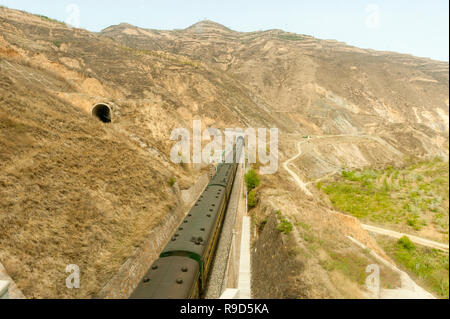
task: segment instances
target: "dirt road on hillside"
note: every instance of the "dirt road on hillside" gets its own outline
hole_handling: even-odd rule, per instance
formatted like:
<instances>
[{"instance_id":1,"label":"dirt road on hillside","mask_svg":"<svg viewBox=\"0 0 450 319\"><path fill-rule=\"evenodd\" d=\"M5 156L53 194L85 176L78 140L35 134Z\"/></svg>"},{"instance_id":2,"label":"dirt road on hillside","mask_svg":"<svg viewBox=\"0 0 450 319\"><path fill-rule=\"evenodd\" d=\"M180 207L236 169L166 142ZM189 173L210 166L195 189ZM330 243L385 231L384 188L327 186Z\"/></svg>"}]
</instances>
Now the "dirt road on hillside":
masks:
<instances>
[{"instance_id":1,"label":"dirt road on hillside","mask_svg":"<svg viewBox=\"0 0 450 319\"><path fill-rule=\"evenodd\" d=\"M301 144L307 141L303 141L298 143L298 152L295 156L283 163L283 166L286 171L292 176L297 184L302 190L303 192L309 196L312 196L312 193L308 190L307 185L308 183L303 182L296 173L293 172L289 167L289 165L299 157L302 155Z\"/></svg>"},{"instance_id":2,"label":"dirt road on hillside","mask_svg":"<svg viewBox=\"0 0 450 319\"><path fill-rule=\"evenodd\" d=\"M355 138L363 140L370 140L376 142L384 147L392 153L402 158L403 154L394 147L387 142L381 138L377 136L366 135L352 134L342 134L340 135L314 136L312 136L307 139L297 142L297 146L298 152L295 156L283 163L283 168L293 177L297 184L303 191L303 192L309 196L313 196L311 192L308 188L308 185L313 184L331 176L337 173L340 170L334 170L323 176L317 179L311 181L305 182L289 167L291 164L293 162L303 155L302 144L313 142L317 140L332 139L344 139L349 138L353 139ZM293 135L298 135L296 134L290 134Z\"/></svg>"},{"instance_id":3,"label":"dirt road on hillside","mask_svg":"<svg viewBox=\"0 0 450 319\"><path fill-rule=\"evenodd\" d=\"M375 258L400 274L402 283L402 287L398 289L380 289L373 297L381 299L428 299L435 297L416 284L406 273L400 270L394 265L388 262L375 253L371 252ZM289 169L289 165L303 154L302 152L301 145L311 140L306 140L297 143L298 152L295 156L283 163L283 166L292 177L297 184L308 196L312 196L312 194L306 186L316 181L305 183L296 173ZM448 245L435 242L414 236L406 235L413 241L419 244L429 247L448 251ZM399 238L405 235L397 232L376 227L362 224L363 229L377 233L381 233L395 238ZM366 247L355 239L351 237L347 236L350 240L365 250L368 247ZM327 138L327 136L318 138Z\"/></svg>"},{"instance_id":4,"label":"dirt road on hillside","mask_svg":"<svg viewBox=\"0 0 450 319\"><path fill-rule=\"evenodd\" d=\"M365 224L361 224L365 230L379 234L384 235L398 239L404 236L408 236L413 242L427 247L442 250L448 252L449 250L449 245L437 242L412 235L401 233L387 229ZM336 171L313 181L307 182L302 181L300 177L293 171L289 167L289 165L303 154L301 147L302 144L311 141L311 139L308 140L297 142L298 152L294 157L284 162L283 166L286 170L293 178L297 184L304 192L307 196L312 196L312 194L308 188L308 185L313 184L336 173L338 172ZM376 137L363 135L355 135L341 135L319 136L315 137L315 139L333 138L346 137L354 137L356 136L374 140L381 143L387 147L393 148L392 152L399 152L386 142L382 143L382 139Z\"/></svg>"},{"instance_id":5,"label":"dirt road on hillside","mask_svg":"<svg viewBox=\"0 0 450 319\"><path fill-rule=\"evenodd\" d=\"M372 298L383 299L436 299L433 295L418 285L410 278L408 274L403 271L399 269L394 265L388 262L383 258L373 251L369 251L371 255L376 258L377 261L383 264L400 275L401 284L401 288L391 289L378 287L378 290L372 290L370 294ZM347 238L362 249L367 249L367 247L352 237L347 235Z\"/></svg>"},{"instance_id":6,"label":"dirt road on hillside","mask_svg":"<svg viewBox=\"0 0 450 319\"><path fill-rule=\"evenodd\" d=\"M362 224L362 227L366 230L377 234L384 235L398 239L406 235L411 241L420 245L435 249L441 250L449 253L449 245L444 244L412 235L398 232L366 224Z\"/></svg>"}]
</instances>

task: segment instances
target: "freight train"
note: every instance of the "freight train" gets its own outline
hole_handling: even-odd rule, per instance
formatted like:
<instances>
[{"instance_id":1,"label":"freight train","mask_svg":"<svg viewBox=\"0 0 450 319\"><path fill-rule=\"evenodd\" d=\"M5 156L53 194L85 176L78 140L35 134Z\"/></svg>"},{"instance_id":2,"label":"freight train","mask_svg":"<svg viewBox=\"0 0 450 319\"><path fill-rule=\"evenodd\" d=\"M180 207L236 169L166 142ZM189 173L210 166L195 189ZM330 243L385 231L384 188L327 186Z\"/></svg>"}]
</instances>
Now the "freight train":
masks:
<instances>
[{"instance_id":1,"label":"freight train","mask_svg":"<svg viewBox=\"0 0 450 319\"><path fill-rule=\"evenodd\" d=\"M195 204L175 232L156 261L151 266L131 295L129 299L197 299L201 297L204 291L214 255L230 197L235 177L244 146L244 138L239 135L232 150L217 167L216 173Z\"/></svg>"}]
</instances>

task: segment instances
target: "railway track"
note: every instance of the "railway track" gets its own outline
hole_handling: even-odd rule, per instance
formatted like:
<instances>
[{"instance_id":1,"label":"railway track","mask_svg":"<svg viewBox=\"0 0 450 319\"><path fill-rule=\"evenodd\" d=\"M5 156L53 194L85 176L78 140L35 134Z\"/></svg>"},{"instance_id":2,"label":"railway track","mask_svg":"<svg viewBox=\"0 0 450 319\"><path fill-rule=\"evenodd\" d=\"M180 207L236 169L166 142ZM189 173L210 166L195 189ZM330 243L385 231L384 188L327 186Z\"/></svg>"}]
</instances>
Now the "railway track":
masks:
<instances>
[{"instance_id":1,"label":"railway track","mask_svg":"<svg viewBox=\"0 0 450 319\"><path fill-rule=\"evenodd\" d=\"M239 162L245 143L243 137L238 137L232 151L225 156L224 162L219 164L215 175L186 217L176 230L156 261L151 266L131 295L130 299L179 299L200 298L205 292L207 281L211 268L232 192L236 174L238 170Z\"/></svg>"}]
</instances>

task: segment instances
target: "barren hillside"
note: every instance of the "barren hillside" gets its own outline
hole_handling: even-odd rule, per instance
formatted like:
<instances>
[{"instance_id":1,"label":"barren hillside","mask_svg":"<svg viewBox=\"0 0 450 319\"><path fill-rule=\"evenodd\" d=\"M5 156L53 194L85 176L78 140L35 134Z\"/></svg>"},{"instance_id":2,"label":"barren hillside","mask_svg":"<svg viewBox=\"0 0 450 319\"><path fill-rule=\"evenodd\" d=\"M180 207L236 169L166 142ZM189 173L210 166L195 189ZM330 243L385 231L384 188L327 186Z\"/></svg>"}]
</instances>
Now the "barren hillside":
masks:
<instances>
[{"instance_id":1,"label":"barren hillside","mask_svg":"<svg viewBox=\"0 0 450 319\"><path fill-rule=\"evenodd\" d=\"M27 297L89 297L98 292L157 224L162 216L171 212L177 204L177 199L168 183L173 176L183 189L190 186L199 172L173 164L168 160L171 145L170 132L175 127L191 127L193 118L202 114L203 125L244 126L239 107L246 105L246 117L251 119L251 125L265 126L271 115L264 117L243 87L217 72L188 59L164 52L142 52L126 47L83 30L71 29L60 23L18 11L0 8L0 74L1 170L0 260ZM66 265L77 262L88 284L78 291L66 289L64 283ZM111 125L102 123L90 115L95 103L107 103L114 106Z\"/></svg>"},{"instance_id":2,"label":"barren hillside","mask_svg":"<svg viewBox=\"0 0 450 319\"><path fill-rule=\"evenodd\" d=\"M380 52L352 47L336 41L320 40L310 36L287 33L280 30L248 33L235 32L211 21L204 21L184 30L168 31L146 30L124 24L110 27L102 31L101 35L119 41L125 45L142 50L163 50L189 57L221 70L250 90L255 100L275 117L279 117L295 132L305 134L353 134L370 133L379 135L410 152L417 154L448 152L448 63L388 52ZM409 137L401 136L400 131Z\"/></svg>"}]
</instances>

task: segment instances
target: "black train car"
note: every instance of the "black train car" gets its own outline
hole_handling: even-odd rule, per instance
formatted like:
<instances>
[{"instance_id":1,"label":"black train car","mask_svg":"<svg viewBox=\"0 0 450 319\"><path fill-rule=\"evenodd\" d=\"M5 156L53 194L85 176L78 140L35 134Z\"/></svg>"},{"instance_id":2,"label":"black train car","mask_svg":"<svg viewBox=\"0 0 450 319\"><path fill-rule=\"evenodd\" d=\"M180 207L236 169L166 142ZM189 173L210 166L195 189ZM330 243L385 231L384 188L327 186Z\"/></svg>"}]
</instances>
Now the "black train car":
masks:
<instances>
[{"instance_id":1,"label":"black train car","mask_svg":"<svg viewBox=\"0 0 450 319\"><path fill-rule=\"evenodd\" d=\"M203 290L214 253L216 244L220 231L220 227L226 210L227 202L227 195L223 186L209 185L198 200L163 251L160 257L174 256L172 255L182 256L186 256L195 260L199 263L200 275L200 288Z\"/></svg>"},{"instance_id":2,"label":"black train car","mask_svg":"<svg viewBox=\"0 0 450 319\"><path fill-rule=\"evenodd\" d=\"M200 273L198 263L194 260L187 257L172 256L165 258L160 258L154 262L141 281L141 282L131 295L130 299L197 299L200 291L198 286Z\"/></svg>"},{"instance_id":3,"label":"black train car","mask_svg":"<svg viewBox=\"0 0 450 319\"><path fill-rule=\"evenodd\" d=\"M130 297L134 299L175 299L198 298L204 290L207 278L215 251L231 192L238 164L236 158L239 159L244 145L243 137L238 139L233 149L232 159L228 158L228 163L220 163L214 176L196 203L182 222L161 254L159 259L155 261Z\"/></svg>"}]
</instances>

